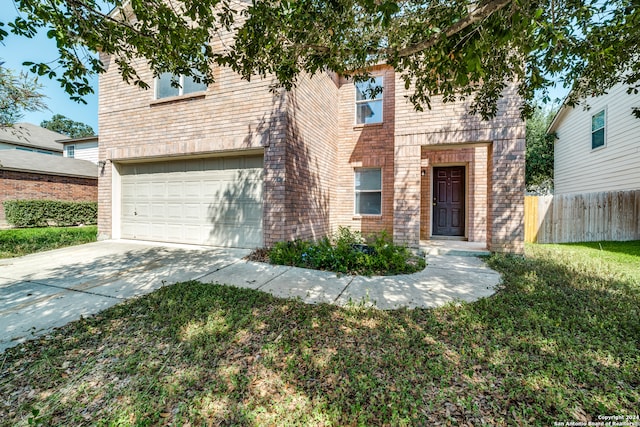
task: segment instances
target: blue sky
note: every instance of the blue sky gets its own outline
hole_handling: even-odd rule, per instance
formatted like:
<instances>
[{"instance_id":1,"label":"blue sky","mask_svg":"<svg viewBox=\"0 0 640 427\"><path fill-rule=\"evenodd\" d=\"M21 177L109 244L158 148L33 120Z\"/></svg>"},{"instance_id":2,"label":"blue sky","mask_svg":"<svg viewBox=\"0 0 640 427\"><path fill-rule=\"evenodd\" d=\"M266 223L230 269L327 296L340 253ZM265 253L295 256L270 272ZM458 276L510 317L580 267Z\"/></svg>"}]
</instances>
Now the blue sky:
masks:
<instances>
[{"instance_id":1,"label":"blue sky","mask_svg":"<svg viewBox=\"0 0 640 427\"><path fill-rule=\"evenodd\" d=\"M91 80L94 90L94 94L85 97L86 105L71 101L68 94L60 87L58 82L45 77L39 77L39 83L43 86L41 92L47 96L46 102L48 110L36 112L26 112L21 121L32 123L38 125L44 120L48 120L55 114L61 114L73 120L90 125L97 134L98 130L98 101L97 94L98 84L97 77ZM21 66L24 61L39 62L51 62L56 60L58 56L55 41L46 38L46 31L41 31L33 40L11 34L5 38L4 44L0 44L0 57L5 67L13 70L17 73L21 71L28 71L27 67ZM5 23L5 30L8 30L6 23L14 19L16 14L13 2L9 1L9 7L0 7L0 21Z\"/></svg>"}]
</instances>

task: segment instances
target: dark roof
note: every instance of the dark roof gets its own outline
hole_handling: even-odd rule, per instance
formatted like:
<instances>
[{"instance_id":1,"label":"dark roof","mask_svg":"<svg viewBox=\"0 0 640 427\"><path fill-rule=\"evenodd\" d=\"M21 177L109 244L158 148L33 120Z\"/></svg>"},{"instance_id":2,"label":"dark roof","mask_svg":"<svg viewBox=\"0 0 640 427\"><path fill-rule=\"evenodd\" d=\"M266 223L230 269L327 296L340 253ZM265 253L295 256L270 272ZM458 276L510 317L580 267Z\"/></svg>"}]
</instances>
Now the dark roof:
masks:
<instances>
[{"instance_id":1,"label":"dark roof","mask_svg":"<svg viewBox=\"0 0 640 427\"><path fill-rule=\"evenodd\" d=\"M69 158L56 155L47 154L17 150L0 150L0 170L6 170L64 176L69 176L91 178L98 178L98 167L95 163L85 160Z\"/></svg>"},{"instance_id":2,"label":"dark roof","mask_svg":"<svg viewBox=\"0 0 640 427\"><path fill-rule=\"evenodd\" d=\"M31 148L35 148L59 152L63 152L62 145L57 140L68 138L67 136L29 123L18 123L10 127L0 127L0 142L22 146Z\"/></svg>"}]
</instances>

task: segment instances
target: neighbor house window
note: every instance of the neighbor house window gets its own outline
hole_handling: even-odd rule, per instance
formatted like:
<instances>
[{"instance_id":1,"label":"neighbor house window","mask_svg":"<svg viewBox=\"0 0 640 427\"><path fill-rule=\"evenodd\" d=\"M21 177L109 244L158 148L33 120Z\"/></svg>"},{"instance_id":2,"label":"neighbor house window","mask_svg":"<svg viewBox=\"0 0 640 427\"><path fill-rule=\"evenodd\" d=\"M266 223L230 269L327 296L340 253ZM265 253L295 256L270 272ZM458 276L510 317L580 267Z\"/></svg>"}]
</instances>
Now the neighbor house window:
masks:
<instances>
[{"instance_id":1,"label":"neighbor house window","mask_svg":"<svg viewBox=\"0 0 640 427\"><path fill-rule=\"evenodd\" d=\"M356 124L364 124L381 123L383 120L383 77L375 77L372 82L370 79L364 82L355 83L356 93Z\"/></svg>"},{"instance_id":2,"label":"neighbor house window","mask_svg":"<svg viewBox=\"0 0 640 427\"><path fill-rule=\"evenodd\" d=\"M156 80L156 99L171 97L206 91L207 85L202 82L196 82L194 78L195 77L182 75L177 76L170 73L162 73Z\"/></svg>"},{"instance_id":3,"label":"neighbor house window","mask_svg":"<svg viewBox=\"0 0 640 427\"><path fill-rule=\"evenodd\" d=\"M605 110L603 110L593 115L592 114L591 129L591 135L592 149L604 146L605 144L605 134L606 114Z\"/></svg>"},{"instance_id":4,"label":"neighbor house window","mask_svg":"<svg viewBox=\"0 0 640 427\"><path fill-rule=\"evenodd\" d=\"M382 190L381 181L381 168L368 168L366 169L357 169L355 172L355 214L362 215L381 215Z\"/></svg>"},{"instance_id":5,"label":"neighbor house window","mask_svg":"<svg viewBox=\"0 0 640 427\"><path fill-rule=\"evenodd\" d=\"M67 157L72 158L74 158L75 154L75 147L74 145L70 145L66 147L67 151Z\"/></svg>"}]
</instances>

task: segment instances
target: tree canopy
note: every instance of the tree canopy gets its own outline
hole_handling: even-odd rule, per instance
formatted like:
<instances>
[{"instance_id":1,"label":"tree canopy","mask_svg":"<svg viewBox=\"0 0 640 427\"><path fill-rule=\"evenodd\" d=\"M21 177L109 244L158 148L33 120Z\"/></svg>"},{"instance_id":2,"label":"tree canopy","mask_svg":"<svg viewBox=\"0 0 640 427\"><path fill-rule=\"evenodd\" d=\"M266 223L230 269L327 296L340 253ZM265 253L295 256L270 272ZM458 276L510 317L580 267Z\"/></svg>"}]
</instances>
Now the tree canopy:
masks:
<instances>
[{"instance_id":1,"label":"tree canopy","mask_svg":"<svg viewBox=\"0 0 640 427\"><path fill-rule=\"evenodd\" d=\"M548 135L547 130L555 115L557 108L546 108L543 106L535 106L533 113L526 123L526 156L525 179L526 187L529 192L541 194L547 194L551 193L553 189L554 167L554 142L556 138L555 133Z\"/></svg>"},{"instance_id":2,"label":"tree canopy","mask_svg":"<svg viewBox=\"0 0 640 427\"><path fill-rule=\"evenodd\" d=\"M418 109L429 107L432 96L442 96L444 100L471 99L470 109L486 118L496 114L497 102L508 82L515 82L526 102L522 109L523 116L532 114L534 92L547 89L556 81L573 88L568 101L571 106L586 95L599 95L619 81L628 84L631 91L638 91L640 76L637 48L640 40L640 3L636 0L455 0L445 2L429 0L136 0L13 0L21 15L8 24L7 31L31 38L41 26L57 42L60 68L44 63L31 63L32 71L57 79L74 100L92 91L86 75L103 71L105 66L90 52L100 51L112 55L125 81L147 89L150 83L141 79L132 61L144 57L156 76L163 72L200 76L209 84L213 79L212 65L229 66L247 79L271 74L276 76L281 86L291 88L302 73L316 73L328 70L363 79L363 70L380 63L392 65L411 90L410 99ZM211 43L228 31L236 35L230 44ZM0 27L0 41L9 33Z\"/></svg>"},{"instance_id":3,"label":"tree canopy","mask_svg":"<svg viewBox=\"0 0 640 427\"><path fill-rule=\"evenodd\" d=\"M93 128L85 123L75 121L66 117L66 116L59 114L54 114L50 120L45 120L41 122L40 126L47 129L69 136L71 138L77 138L95 135Z\"/></svg>"},{"instance_id":4,"label":"tree canopy","mask_svg":"<svg viewBox=\"0 0 640 427\"><path fill-rule=\"evenodd\" d=\"M22 72L17 74L12 70L4 67L0 60L0 127L12 126L22 118L25 111L32 111L41 110L46 108L44 101L45 96L40 91L41 87L37 81L37 78L31 77Z\"/></svg>"}]
</instances>

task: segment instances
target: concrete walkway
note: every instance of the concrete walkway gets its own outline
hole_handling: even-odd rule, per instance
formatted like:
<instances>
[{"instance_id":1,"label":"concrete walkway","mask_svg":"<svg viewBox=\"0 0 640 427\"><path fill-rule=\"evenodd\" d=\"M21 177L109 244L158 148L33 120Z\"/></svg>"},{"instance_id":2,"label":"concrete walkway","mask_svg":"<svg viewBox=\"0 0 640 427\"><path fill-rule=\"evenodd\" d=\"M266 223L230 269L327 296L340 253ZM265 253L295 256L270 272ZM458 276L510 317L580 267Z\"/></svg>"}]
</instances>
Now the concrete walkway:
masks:
<instances>
[{"instance_id":1,"label":"concrete walkway","mask_svg":"<svg viewBox=\"0 0 640 427\"><path fill-rule=\"evenodd\" d=\"M23 341L40 336L81 317L96 313L131 297L143 295L168 284L190 280L215 283L221 283L260 290L283 298L296 297L307 303L333 303L337 304L362 303L384 309L426 307L436 307L451 301L471 301L491 295L500 280L499 274L489 268L477 257L455 255L427 255L427 269L415 274L381 277L340 276L333 273L247 261L243 259L250 250L162 244L127 241L104 241L9 259L0 260L0 352Z\"/></svg>"}]
</instances>

